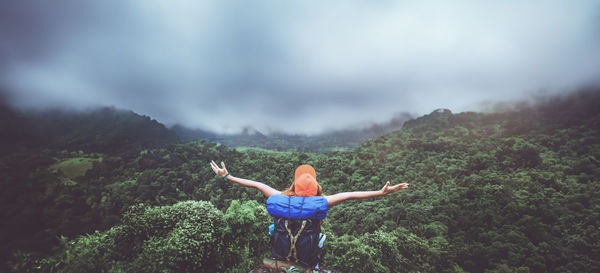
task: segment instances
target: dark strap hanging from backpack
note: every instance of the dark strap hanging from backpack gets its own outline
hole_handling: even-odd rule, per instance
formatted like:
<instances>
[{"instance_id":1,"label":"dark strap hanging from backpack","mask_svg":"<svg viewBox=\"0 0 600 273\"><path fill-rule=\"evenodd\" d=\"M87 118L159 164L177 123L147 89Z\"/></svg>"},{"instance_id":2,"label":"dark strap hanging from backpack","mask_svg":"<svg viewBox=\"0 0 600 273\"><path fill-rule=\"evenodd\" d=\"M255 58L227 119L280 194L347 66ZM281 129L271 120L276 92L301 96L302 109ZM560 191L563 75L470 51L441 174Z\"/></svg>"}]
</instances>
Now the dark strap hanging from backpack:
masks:
<instances>
[{"instance_id":1,"label":"dark strap hanging from backpack","mask_svg":"<svg viewBox=\"0 0 600 273\"><path fill-rule=\"evenodd\" d=\"M314 267L321 261L321 250L318 246L320 230L320 221L312 219L298 219L274 218L274 219L274 228L270 238L272 253L272 257L277 260L281 260L295 262L305 266Z\"/></svg>"},{"instance_id":2,"label":"dark strap hanging from backpack","mask_svg":"<svg viewBox=\"0 0 600 273\"><path fill-rule=\"evenodd\" d=\"M304 229L306 225L307 220L302 220L302 224L301 227L295 235L291 231L288 226L288 220L285 220L285 227L290 237L290 248L289 253L286 259L291 261L298 262L296 244L298 238Z\"/></svg>"}]
</instances>

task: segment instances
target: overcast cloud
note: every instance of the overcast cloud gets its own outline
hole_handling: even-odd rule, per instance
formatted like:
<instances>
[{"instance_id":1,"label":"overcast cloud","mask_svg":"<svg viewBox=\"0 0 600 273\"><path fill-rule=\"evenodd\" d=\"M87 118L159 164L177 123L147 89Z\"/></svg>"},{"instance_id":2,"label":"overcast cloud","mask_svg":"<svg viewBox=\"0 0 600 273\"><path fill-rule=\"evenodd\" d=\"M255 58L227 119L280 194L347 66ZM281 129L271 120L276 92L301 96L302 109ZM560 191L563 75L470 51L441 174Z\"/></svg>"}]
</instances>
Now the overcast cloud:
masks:
<instances>
[{"instance_id":1,"label":"overcast cloud","mask_svg":"<svg viewBox=\"0 0 600 273\"><path fill-rule=\"evenodd\" d=\"M43 1L22 0L0 2L0 86L13 104L23 108L59 107L77 109L99 106L114 106L150 116L168 125L176 123L222 132L236 132L246 125L262 130L308 133L389 120L395 113L404 112L421 115L439 108L448 108L455 112L475 110L484 102L520 100L572 90L600 79L600 1L510 1L179 1L169 0L107 1Z\"/></svg>"}]
</instances>

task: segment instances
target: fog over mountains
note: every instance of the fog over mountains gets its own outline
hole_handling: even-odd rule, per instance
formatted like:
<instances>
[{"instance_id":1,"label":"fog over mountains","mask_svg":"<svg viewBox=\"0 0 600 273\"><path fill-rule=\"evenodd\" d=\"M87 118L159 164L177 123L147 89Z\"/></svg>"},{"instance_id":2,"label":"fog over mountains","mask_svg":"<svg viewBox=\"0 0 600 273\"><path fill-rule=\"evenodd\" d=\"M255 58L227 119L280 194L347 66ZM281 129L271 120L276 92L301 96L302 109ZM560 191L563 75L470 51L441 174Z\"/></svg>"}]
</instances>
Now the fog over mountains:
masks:
<instances>
[{"instance_id":1,"label":"fog over mountains","mask_svg":"<svg viewBox=\"0 0 600 273\"><path fill-rule=\"evenodd\" d=\"M383 123L395 114L405 112L418 117L442 106L456 112L479 110L484 102L529 100L535 97L564 93L600 79L600 3L594 0L568 1L557 0L509 1L457 1L450 5L443 1L334 1L322 2L300 1L240 3L236 1L94 1L62 0L45 3L38 1L25 0L0 2L0 88L5 90L11 103L21 108L45 109L50 108L85 109L91 107L112 106L151 116L170 126L176 124L222 133L240 133L246 125L265 133L313 134L372 123Z\"/></svg>"},{"instance_id":2,"label":"fog over mountains","mask_svg":"<svg viewBox=\"0 0 600 273\"><path fill-rule=\"evenodd\" d=\"M6 151L11 151L41 147L49 147L90 151L113 151L132 148L127 146L149 147L172 142L207 141L221 144L231 147L253 147L276 150L313 152L352 148L369 139L400 129L405 121L412 118L408 113L397 115L387 122L330 131L315 135L279 133L263 133L254 128L247 126L240 133L226 134L176 125L168 127L151 117L128 110L106 107L78 111L57 109L49 110L21 110L15 109L0 100L0 125L2 129L0 147Z\"/></svg>"}]
</instances>

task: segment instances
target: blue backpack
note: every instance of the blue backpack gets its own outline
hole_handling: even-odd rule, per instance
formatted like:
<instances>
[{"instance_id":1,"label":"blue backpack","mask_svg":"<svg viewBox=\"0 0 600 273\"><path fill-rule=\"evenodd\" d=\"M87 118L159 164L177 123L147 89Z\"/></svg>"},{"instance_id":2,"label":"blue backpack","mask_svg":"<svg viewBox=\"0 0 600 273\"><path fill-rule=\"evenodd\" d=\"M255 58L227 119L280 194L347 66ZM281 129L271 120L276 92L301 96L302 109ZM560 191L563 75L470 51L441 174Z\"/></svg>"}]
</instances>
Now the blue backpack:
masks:
<instances>
[{"instance_id":1,"label":"blue backpack","mask_svg":"<svg viewBox=\"0 0 600 273\"><path fill-rule=\"evenodd\" d=\"M267 199L267 209L270 215L274 217L273 231L270 234L271 251L274 259L296 262L304 266L314 267L318 265L321 260L321 249L318 244L323 239L321 233L320 225L322 220L326 217L328 208L326 198L321 196L312 196L308 197L277 195L273 195Z\"/></svg>"}]
</instances>

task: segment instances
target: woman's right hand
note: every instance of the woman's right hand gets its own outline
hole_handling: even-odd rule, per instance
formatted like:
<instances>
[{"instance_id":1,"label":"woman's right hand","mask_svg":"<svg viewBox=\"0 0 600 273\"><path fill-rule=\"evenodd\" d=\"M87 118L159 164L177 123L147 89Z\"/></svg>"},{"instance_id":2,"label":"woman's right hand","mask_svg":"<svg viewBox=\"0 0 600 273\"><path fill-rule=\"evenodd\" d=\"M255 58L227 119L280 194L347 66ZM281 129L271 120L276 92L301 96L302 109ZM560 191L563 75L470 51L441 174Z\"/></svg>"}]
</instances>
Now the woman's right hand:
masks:
<instances>
[{"instance_id":1,"label":"woman's right hand","mask_svg":"<svg viewBox=\"0 0 600 273\"><path fill-rule=\"evenodd\" d=\"M212 162L211 160L210 165L212 169L215 173L216 174L222 177L225 177L228 173L228 172L225 166L224 162L221 162L221 164L222 168L219 168L217 164L213 161Z\"/></svg>"}]
</instances>

